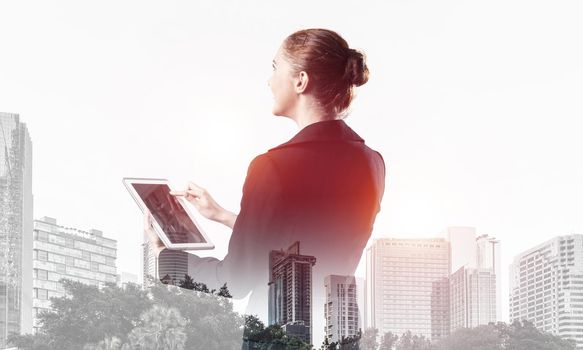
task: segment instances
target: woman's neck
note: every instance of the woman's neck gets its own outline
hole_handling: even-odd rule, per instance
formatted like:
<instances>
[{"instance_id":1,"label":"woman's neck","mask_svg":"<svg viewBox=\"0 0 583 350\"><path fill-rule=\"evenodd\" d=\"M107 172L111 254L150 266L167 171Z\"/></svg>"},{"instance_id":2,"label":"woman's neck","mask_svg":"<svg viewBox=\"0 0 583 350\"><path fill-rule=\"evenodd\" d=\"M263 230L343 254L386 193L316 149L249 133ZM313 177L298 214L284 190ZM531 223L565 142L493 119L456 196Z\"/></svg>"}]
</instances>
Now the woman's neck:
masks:
<instances>
[{"instance_id":1,"label":"woman's neck","mask_svg":"<svg viewBox=\"0 0 583 350\"><path fill-rule=\"evenodd\" d=\"M298 108L297 112L290 118L295 121L298 126L300 130L311 124L323 121L337 119L337 117L334 113L322 111L320 108L316 108L312 105L307 108Z\"/></svg>"}]
</instances>

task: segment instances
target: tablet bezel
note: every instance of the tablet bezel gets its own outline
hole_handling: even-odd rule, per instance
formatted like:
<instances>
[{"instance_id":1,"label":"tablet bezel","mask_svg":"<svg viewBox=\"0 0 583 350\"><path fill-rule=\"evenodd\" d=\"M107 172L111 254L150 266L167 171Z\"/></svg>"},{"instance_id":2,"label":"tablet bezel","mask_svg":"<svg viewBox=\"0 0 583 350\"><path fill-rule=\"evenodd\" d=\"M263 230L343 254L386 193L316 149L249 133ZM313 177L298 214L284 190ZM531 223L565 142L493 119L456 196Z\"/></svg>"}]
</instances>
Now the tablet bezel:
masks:
<instances>
[{"instance_id":1,"label":"tablet bezel","mask_svg":"<svg viewBox=\"0 0 583 350\"><path fill-rule=\"evenodd\" d=\"M179 202L202 236L206 243L173 243L170 241L160 225L152 215L152 224L157 234L168 249L177 250L205 250L214 249L215 247L207 235L202 229L194 217L186 201L183 197L175 197ZM126 188L130 193L135 202L137 203L143 213L145 213L147 206L137 192L132 184L161 184L166 185L171 189L168 179L140 178L123 178L123 182Z\"/></svg>"}]
</instances>

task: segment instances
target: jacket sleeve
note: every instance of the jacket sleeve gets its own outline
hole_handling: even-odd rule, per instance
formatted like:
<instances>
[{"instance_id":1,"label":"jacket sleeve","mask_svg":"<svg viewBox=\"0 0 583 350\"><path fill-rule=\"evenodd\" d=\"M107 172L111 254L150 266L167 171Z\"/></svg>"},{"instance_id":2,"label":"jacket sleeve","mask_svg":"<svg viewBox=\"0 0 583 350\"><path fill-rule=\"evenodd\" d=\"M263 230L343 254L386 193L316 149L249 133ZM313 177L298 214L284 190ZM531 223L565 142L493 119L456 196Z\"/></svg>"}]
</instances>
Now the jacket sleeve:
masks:
<instances>
[{"instance_id":1,"label":"jacket sleeve","mask_svg":"<svg viewBox=\"0 0 583 350\"><path fill-rule=\"evenodd\" d=\"M249 166L243 188L240 211L235 222L229 243L228 252L223 261L210 257L202 258L190 253L188 259L188 273L196 281L205 283L210 288L218 288L226 283L229 290L235 298L242 298L259 283L267 283L267 271L268 253L265 243L269 240L269 232L278 214L278 208L281 202L281 189L274 164L266 153L255 158ZM159 254L172 254L172 251L166 249Z\"/></svg>"}]
</instances>

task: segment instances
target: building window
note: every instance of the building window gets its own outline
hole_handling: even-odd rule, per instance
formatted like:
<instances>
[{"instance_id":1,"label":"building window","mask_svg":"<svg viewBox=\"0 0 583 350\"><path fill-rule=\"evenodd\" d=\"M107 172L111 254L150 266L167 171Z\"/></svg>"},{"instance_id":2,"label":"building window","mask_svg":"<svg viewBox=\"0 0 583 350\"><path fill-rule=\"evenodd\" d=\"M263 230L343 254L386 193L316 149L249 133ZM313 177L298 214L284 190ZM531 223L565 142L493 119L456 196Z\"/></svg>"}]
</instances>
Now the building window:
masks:
<instances>
[{"instance_id":1,"label":"building window","mask_svg":"<svg viewBox=\"0 0 583 350\"><path fill-rule=\"evenodd\" d=\"M38 250L37 255L37 259L41 261L48 261L48 254L47 252L42 250Z\"/></svg>"},{"instance_id":2,"label":"building window","mask_svg":"<svg viewBox=\"0 0 583 350\"><path fill-rule=\"evenodd\" d=\"M96 262L91 262L91 271L99 271L99 266L100 264Z\"/></svg>"},{"instance_id":3,"label":"building window","mask_svg":"<svg viewBox=\"0 0 583 350\"><path fill-rule=\"evenodd\" d=\"M66 266L63 264L56 263L55 266L56 264L56 272L63 274L67 273L66 272Z\"/></svg>"},{"instance_id":4,"label":"building window","mask_svg":"<svg viewBox=\"0 0 583 350\"><path fill-rule=\"evenodd\" d=\"M106 258L106 264L110 266L115 266L115 258L107 257Z\"/></svg>"},{"instance_id":5,"label":"building window","mask_svg":"<svg viewBox=\"0 0 583 350\"><path fill-rule=\"evenodd\" d=\"M47 242L48 240L48 233L43 231L37 231L36 238L38 241L42 241Z\"/></svg>"},{"instance_id":6,"label":"building window","mask_svg":"<svg viewBox=\"0 0 583 350\"><path fill-rule=\"evenodd\" d=\"M38 288L37 290L36 288L36 297L41 300L47 300L48 298L48 291L46 289L42 289Z\"/></svg>"},{"instance_id":7,"label":"building window","mask_svg":"<svg viewBox=\"0 0 583 350\"><path fill-rule=\"evenodd\" d=\"M35 270L36 274L36 278L40 280L46 280L48 279L48 275L46 270L38 269Z\"/></svg>"}]
</instances>

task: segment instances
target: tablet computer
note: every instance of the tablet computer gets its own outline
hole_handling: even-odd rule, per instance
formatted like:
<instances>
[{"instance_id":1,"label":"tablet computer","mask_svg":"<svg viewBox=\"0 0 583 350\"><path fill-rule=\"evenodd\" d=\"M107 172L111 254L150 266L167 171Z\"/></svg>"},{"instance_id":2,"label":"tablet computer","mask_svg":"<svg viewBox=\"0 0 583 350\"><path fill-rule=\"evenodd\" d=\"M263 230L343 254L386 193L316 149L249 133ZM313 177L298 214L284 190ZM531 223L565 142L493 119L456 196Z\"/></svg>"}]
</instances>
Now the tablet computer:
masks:
<instances>
[{"instance_id":1,"label":"tablet computer","mask_svg":"<svg viewBox=\"0 0 583 350\"><path fill-rule=\"evenodd\" d=\"M147 208L153 217L153 227L162 241L168 249L185 250L192 250L213 249L214 245L197 223L184 198L171 195L168 180L164 179L124 178L123 182L126 187L140 208L144 213Z\"/></svg>"}]
</instances>

